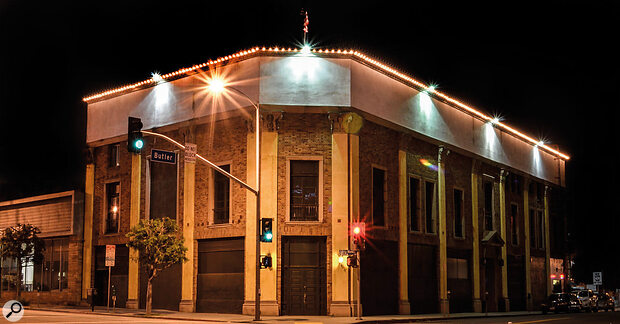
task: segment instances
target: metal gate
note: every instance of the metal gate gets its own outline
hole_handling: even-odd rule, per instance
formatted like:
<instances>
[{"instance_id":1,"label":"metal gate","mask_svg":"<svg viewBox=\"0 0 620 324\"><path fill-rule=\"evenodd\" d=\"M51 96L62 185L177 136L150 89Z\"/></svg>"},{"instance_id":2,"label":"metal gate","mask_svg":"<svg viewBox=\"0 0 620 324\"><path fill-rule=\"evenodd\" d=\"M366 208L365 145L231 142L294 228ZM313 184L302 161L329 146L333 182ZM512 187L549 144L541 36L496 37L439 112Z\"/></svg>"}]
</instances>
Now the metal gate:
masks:
<instances>
[{"instance_id":1,"label":"metal gate","mask_svg":"<svg viewBox=\"0 0 620 324\"><path fill-rule=\"evenodd\" d=\"M197 285L197 295L196 308L198 312L241 313L244 299L244 238L234 238L232 239L225 239L203 240L198 242L198 249L199 257Z\"/></svg>"}]
</instances>

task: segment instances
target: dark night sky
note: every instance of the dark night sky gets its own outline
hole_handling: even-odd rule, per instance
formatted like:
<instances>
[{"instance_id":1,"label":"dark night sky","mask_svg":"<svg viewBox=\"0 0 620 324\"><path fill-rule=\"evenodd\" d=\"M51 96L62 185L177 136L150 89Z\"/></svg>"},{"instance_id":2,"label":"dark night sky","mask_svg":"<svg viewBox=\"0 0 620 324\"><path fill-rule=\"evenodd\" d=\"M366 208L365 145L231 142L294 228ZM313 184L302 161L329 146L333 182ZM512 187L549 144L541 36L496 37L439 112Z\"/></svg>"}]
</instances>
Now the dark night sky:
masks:
<instances>
[{"instance_id":1,"label":"dark night sky","mask_svg":"<svg viewBox=\"0 0 620 324\"><path fill-rule=\"evenodd\" d=\"M567 169L571 216L575 219L575 236L580 255L588 256L583 272L604 270L604 279L620 276L617 233L620 229L616 205L618 172L613 156L619 144L616 132L619 52L613 45L618 42L619 7L612 2L583 1L579 4L561 1L479 3L472 1L408 1L411 5L403 6L401 1L333 1L322 3L311 1L255 1L250 3L219 1L169 1L165 6L149 1L104 1L94 5L89 1L74 3L58 1L37 3L13 0L0 0L0 201L83 187L83 149L85 145L85 107L80 98L100 90L148 78L153 71L165 73L254 46L293 46L301 40L301 7L308 9L310 17L310 37L319 47L353 48L375 57L425 82L436 82L441 90L486 112L501 114L507 123L535 137L543 137L571 156Z\"/></svg>"}]
</instances>

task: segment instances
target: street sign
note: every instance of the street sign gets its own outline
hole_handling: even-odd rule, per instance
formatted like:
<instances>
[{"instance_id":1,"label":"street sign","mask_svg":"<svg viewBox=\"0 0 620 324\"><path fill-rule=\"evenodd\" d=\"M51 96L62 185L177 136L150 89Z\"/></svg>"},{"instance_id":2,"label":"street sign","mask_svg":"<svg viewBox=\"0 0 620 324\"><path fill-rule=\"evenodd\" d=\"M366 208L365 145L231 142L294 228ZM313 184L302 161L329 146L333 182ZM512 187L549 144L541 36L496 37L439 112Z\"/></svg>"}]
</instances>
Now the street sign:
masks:
<instances>
[{"instance_id":1,"label":"street sign","mask_svg":"<svg viewBox=\"0 0 620 324\"><path fill-rule=\"evenodd\" d=\"M115 264L115 245L106 245L106 249L105 264L106 267L113 267Z\"/></svg>"},{"instance_id":2,"label":"street sign","mask_svg":"<svg viewBox=\"0 0 620 324\"><path fill-rule=\"evenodd\" d=\"M593 272L593 284L596 285L602 285L602 272Z\"/></svg>"},{"instance_id":3,"label":"street sign","mask_svg":"<svg viewBox=\"0 0 620 324\"><path fill-rule=\"evenodd\" d=\"M184 155L185 162L194 163L195 163L196 158L197 148L196 144L188 143L186 143L185 146L185 157Z\"/></svg>"},{"instance_id":4,"label":"street sign","mask_svg":"<svg viewBox=\"0 0 620 324\"><path fill-rule=\"evenodd\" d=\"M175 152L165 151L164 150L152 149L151 152L151 161L165 163L172 164L176 164L176 156Z\"/></svg>"}]
</instances>

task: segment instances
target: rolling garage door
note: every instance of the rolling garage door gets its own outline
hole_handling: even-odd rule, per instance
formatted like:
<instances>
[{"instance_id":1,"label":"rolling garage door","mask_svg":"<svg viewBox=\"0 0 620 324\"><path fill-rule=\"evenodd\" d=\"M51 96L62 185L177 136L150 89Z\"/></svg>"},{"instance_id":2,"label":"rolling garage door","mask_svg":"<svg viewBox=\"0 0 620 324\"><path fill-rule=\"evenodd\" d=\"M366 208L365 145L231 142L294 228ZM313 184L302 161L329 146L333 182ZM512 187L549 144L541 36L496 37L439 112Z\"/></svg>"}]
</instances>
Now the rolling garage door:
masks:
<instances>
[{"instance_id":1,"label":"rolling garage door","mask_svg":"<svg viewBox=\"0 0 620 324\"><path fill-rule=\"evenodd\" d=\"M225 239L203 240L198 242L199 263L198 267L197 290L197 297L196 308L198 312L237 313L241 313L244 299L244 238L234 238L232 239Z\"/></svg>"}]
</instances>

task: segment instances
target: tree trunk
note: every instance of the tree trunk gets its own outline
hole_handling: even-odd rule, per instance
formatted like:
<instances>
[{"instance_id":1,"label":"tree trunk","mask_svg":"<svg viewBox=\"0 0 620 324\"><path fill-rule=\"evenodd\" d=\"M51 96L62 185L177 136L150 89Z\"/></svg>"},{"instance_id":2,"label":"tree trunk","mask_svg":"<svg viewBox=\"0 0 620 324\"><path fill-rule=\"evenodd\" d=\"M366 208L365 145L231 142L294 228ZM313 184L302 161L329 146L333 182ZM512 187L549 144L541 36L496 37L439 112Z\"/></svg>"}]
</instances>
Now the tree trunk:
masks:
<instances>
[{"instance_id":1,"label":"tree trunk","mask_svg":"<svg viewBox=\"0 0 620 324\"><path fill-rule=\"evenodd\" d=\"M21 258L18 258L17 275L16 285L17 293L17 299L19 300L21 296L21 287L22 269L22 262Z\"/></svg>"},{"instance_id":2,"label":"tree trunk","mask_svg":"<svg viewBox=\"0 0 620 324\"><path fill-rule=\"evenodd\" d=\"M151 275L148 279L147 285L146 300L146 315L151 315L152 301L152 277Z\"/></svg>"}]
</instances>

